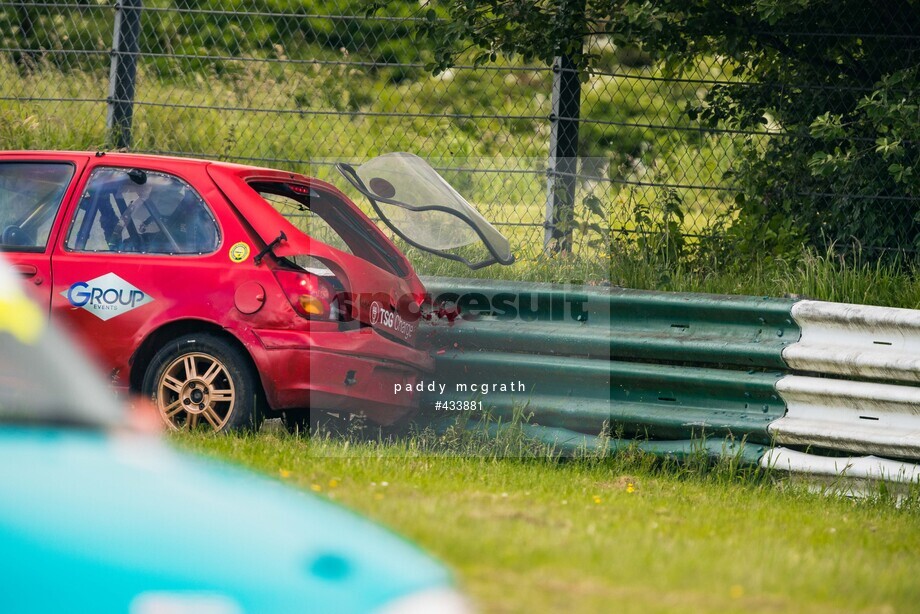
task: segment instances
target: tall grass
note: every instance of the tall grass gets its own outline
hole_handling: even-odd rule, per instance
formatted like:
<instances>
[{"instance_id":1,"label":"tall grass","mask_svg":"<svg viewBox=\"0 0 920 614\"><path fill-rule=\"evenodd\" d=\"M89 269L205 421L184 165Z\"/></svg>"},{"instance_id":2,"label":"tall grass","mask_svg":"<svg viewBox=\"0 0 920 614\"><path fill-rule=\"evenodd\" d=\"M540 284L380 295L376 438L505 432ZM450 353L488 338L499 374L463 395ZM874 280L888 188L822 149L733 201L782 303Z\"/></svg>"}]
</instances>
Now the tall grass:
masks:
<instances>
[{"instance_id":1,"label":"tall grass","mask_svg":"<svg viewBox=\"0 0 920 614\"><path fill-rule=\"evenodd\" d=\"M154 66L141 66L135 128L136 146L140 150L190 152L227 159L264 159L335 181L334 172L324 161L354 159L394 150L419 151L435 161L460 161L464 165L501 164L510 169L537 169L546 158L545 124L534 120L516 120L507 126L456 119L437 120L329 115L325 112L364 110L399 113L410 100L412 109L426 112L540 114L545 110L546 74L515 70L512 83L484 81L462 70L451 78L422 75L396 82L377 72L340 68L274 66L251 62L230 74L194 73L168 80L159 77ZM607 205L608 220L579 216L572 253L549 256L542 251L543 228L500 226L510 239L518 262L510 267L493 266L472 273L461 265L405 248L421 274L551 282L600 283L639 289L776 296L793 295L825 300L914 308L920 307L920 288L913 263L879 262L872 254L853 249L846 254L806 252L784 261L757 254L733 252L730 245L707 251L704 241L677 243L675 232L701 232L708 215L727 209L716 190L707 202L683 202L683 218L667 218L660 195L649 189L614 190L595 185L591 190ZM104 97L107 76L97 71L61 70L39 61L33 72L21 72L10 61L0 59L0 83L19 100L0 100L0 149L93 149L105 146L105 102L64 102L59 100ZM501 222L542 222L546 180L538 174L512 173L454 174L450 177L491 219ZM627 106L642 100L661 112L663 122L686 91L628 92L629 80L616 84L618 111L630 115L642 110ZM690 154L687 143L658 144L659 153L666 149L685 165L714 158ZM718 184L722 168L683 169L698 182ZM220 106L297 111L279 116L211 108ZM598 88L587 94L586 105L600 110L606 102ZM640 217L650 226L641 234L612 234L613 227L634 231ZM714 142L695 145L720 150L727 157L727 143ZM614 149L629 144L596 136ZM173 104L203 106L199 108L172 108Z\"/></svg>"},{"instance_id":2,"label":"tall grass","mask_svg":"<svg viewBox=\"0 0 920 614\"><path fill-rule=\"evenodd\" d=\"M357 162L390 151L409 151L422 155L440 167L487 168L485 173L449 173L448 178L492 220L501 223L518 247L542 241L546 188L545 172L549 146L551 71L515 66L512 72L457 70L434 76L419 72L397 80L389 71L361 65L310 65L311 58L341 61L368 60L363 55L330 57L329 48L288 49L307 64L273 64L261 56L211 64L188 64L188 60L142 58L138 70L133 132L134 151L180 153L277 166L335 179L329 161ZM713 137L679 136L672 131L628 128L585 122L580 150L587 159L581 171L602 180L580 182L578 201L591 194L601 199L610 212L603 225L634 231L631 209L638 201L653 207L660 190L646 187L621 188L603 180L615 176L648 183L683 177L692 184L720 185L728 164L731 143ZM0 101L0 147L7 149L104 149L107 72L77 63L63 70L52 56L35 58L27 71L0 55L0 82L11 98ZM591 117L669 125L686 102L697 97L694 89L678 84L647 90L643 80L604 77L586 84L582 109ZM683 191L679 195L687 214L682 229L697 233L729 205L719 190ZM656 72L654 67L622 67L623 74Z\"/></svg>"},{"instance_id":3,"label":"tall grass","mask_svg":"<svg viewBox=\"0 0 920 614\"><path fill-rule=\"evenodd\" d=\"M462 265L412 251L413 261L422 275L504 279L514 281L602 284L644 290L803 298L838 302L920 309L920 278L915 263L884 263L857 251L842 256L831 249L823 253L806 250L796 260L750 260L705 267L693 262L664 260L632 250L549 256L538 250L522 256L513 265L506 267L495 266L471 272Z\"/></svg>"}]
</instances>

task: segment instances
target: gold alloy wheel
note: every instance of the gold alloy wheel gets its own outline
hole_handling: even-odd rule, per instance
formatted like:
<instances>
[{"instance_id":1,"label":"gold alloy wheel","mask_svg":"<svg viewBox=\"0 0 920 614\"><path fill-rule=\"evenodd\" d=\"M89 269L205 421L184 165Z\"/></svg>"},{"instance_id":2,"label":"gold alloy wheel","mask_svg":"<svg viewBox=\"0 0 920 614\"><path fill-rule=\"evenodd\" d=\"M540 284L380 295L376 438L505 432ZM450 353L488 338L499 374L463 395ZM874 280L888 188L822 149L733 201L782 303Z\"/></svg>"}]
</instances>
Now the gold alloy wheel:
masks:
<instances>
[{"instance_id":1,"label":"gold alloy wheel","mask_svg":"<svg viewBox=\"0 0 920 614\"><path fill-rule=\"evenodd\" d=\"M195 428L201 423L207 423L216 431L220 430L226 425L234 410L236 403L236 396L233 382L225 365L213 356L197 352L183 355L172 361L164 371L157 384L156 404L161 415L172 429Z\"/></svg>"}]
</instances>

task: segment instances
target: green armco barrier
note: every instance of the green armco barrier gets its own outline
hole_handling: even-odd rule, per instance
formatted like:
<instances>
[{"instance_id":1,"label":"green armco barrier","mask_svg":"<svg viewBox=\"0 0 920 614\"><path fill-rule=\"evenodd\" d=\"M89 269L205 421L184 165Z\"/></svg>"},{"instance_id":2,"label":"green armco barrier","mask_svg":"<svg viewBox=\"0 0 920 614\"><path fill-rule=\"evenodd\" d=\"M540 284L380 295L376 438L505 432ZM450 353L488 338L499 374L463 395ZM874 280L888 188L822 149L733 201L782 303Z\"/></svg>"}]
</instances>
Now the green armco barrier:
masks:
<instances>
[{"instance_id":1,"label":"green armco barrier","mask_svg":"<svg viewBox=\"0 0 920 614\"><path fill-rule=\"evenodd\" d=\"M649 433L652 437L683 438L697 436L704 430L707 434L746 436L751 440L768 443L771 439L767 426L785 413L785 405L774 389L775 382L784 374L773 372L742 371L637 363L611 362L612 383L611 390L611 424L623 426L626 435Z\"/></svg>"},{"instance_id":2,"label":"green armco barrier","mask_svg":"<svg viewBox=\"0 0 920 614\"><path fill-rule=\"evenodd\" d=\"M438 356L436 379L447 387L446 399L481 399L484 409L491 407L495 415L507 418L522 407L534 423L592 434L600 433L606 423L626 437L688 438L702 434L746 436L752 441L769 442L768 424L784 415L785 405L774 389L775 382L783 374L613 361L589 360L576 357L451 350ZM478 393L484 383L489 387L510 383L523 384L524 391ZM446 397L438 391L423 394L422 405L427 407ZM476 384L477 392L470 391L471 384Z\"/></svg>"},{"instance_id":3,"label":"green armco barrier","mask_svg":"<svg viewBox=\"0 0 920 614\"><path fill-rule=\"evenodd\" d=\"M560 285L473 279L425 278L424 282L434 301L446 299L459 302L462 319L450 327L436 327L431 330L431 344L448 348L455 343L469 349L491 350L513 348L517 351L596 356L608 358L779 369L786 369L782 356L782 349L800 339L800 329L791 316L792 299L640 291L608 287ZM607 335L597 329L607 329Z\"/></svg>"},{"instance_id":4,"label":"green armco barrier","mask_svg":"<svg viewBox=\"0 0 920 614\"><path fill-rule=\"evenodd\" d=\"M459 302L463 313L490 313L496 307L507 316L507 320L536 321L576 321L571 317L573 305L580 304L586 313L579 321L592 325L606 327L609 321L611 288L599 286L585 286L455 278L441 278L423 277L422 281L433 301L446 300Z\"/></svg>"},{"instance_id":5,"label":"green armco barrier","mask_svg":"<svg viewBox=\"0 0 920 614\"><path fill-rule=\"evenodd\" d=\"M558 285L482 280L428 278L424 282L442 317L424 323L419 329L435 359L435 373L428 378L439 386L421 393L422 407L434 408L437 402L451 401L468 411L471 399L503 423L525 421L524 430L541 441L552 441L569 450L605 445L613 451L628 442L654 453L681 457L703 438L708 456L719 456L726 442L745 441L741 460L761 463L764 447L777 444L794 448L777 453L789 471L846 472L852 463L870 476L896 470L920 477L920 466L876 457L920 459L917 375L920 371L920 310L769 298L637 291L611 287ZM827 450L832 456L817 457L808 448ZM853 452L871 455L859 458L833 456ZM485 419L481 428L497 428Z\"/></svg>"},{"instance_id":6,"label":"green armco barrier","mask_svg":"<svg viewBox=\"0 0 920 614\"><path fill-rule=\"evenodd\" d=\"M756 463L772 437L767 426L785 415L786 407L774 384L787 370L782 356L783 348L799 340L801 332L790 314L794 300L638 291L609 287L560 285L482 280L428 278L423 280L435 304L456 303L460 315L452 323L442 318L422 328L437 364L433 378L440 387L421 393L422 406L431 410L438 401L481 401L483 410L506 423L523 413L528 423L523 428L542 441L551 436L568 446L607 440L615 447L634 440L642 449L679 456L691 453L691 442L706 441L709 456L720 456L724 441L746 440L745 458ZM500 389L514 382L519 389ZM609 438L597 438L603 430Z\"/></svg>"},{"instance_id":7,"label":"green armco barrier","mask_svg":"<svg viewBox=\"0 0 920 614\"><path fill-rule=\"evenodd\" d=\"M569 324L546 321L526 322L490 319L462 320L449 326L441 324L430 329L430 341L433 347L447 349L452 348L456 344L467 352L486 351L512 351L535 354L540 353L602 358L607 359L612 355L614 340L597 327L575 323Z\"/></svg>"}]
</instances>

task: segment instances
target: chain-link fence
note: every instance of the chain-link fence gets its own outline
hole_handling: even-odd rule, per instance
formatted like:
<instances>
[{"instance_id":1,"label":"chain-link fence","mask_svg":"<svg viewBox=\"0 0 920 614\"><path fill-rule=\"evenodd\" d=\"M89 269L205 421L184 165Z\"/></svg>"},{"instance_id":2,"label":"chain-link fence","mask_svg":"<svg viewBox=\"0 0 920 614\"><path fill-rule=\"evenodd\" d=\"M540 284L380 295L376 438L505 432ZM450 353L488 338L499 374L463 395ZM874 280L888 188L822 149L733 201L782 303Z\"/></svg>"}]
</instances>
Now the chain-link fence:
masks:
<instances>
[{"instance_id":1,"label":"chain-link fence","mask_svg":"<svg viewBox=\"0 0 920 614\"><path fill-rule=\"evenodd\" d=\"M725 236L729 229L782 242L858 243L865 248L913 253L920 245L920 220L913 183L897 181L898 163L879 155L880 182L859 181L847 161L846 141L833 131L838 124L854 120L845 114L879 91L870 75L853 84L823 76L806 83L739 83L724 58L702 56L680 75L671 74L649 54L594 36L587 43L598 58L591 74L581 75L562 58L552 67L504 60L477 66L462 56L453 68L433 76L431 42L417 32L426 15L417 2L393 1L371 15L359 0L261 0L256 2L163 0L50 0L46 2L0 1L0 148L96 148L122 145L136 151L200 156L293 169L331 179L332 161L358 162L389 151L408 151L426 157L523 251L565 238L570 230L641 243L679 254L694 245ZM807 98L816 117L825 103L823 128L794 132L769 113L746 125L706 116L707 100L739 86L777 98L777 108ZM784 42L834 36L889 44L916 64L920 40L913 20L894 14L857 32L819 23L814 31L780 33ZM767 185L776 157L792 151L809 155L802 177L776 172L775 185ZM878 134L865 133L853 142L876 151L887 146ZM899 138L893 147L916 148L916 140ZM750 205L751 194L765 203L763 212ZM891 19L901 24L899 32L884 31ZM739 202L754 214L739 218ZM857 205L837 210L843 201Z\"/></svg>"}]
</instances>

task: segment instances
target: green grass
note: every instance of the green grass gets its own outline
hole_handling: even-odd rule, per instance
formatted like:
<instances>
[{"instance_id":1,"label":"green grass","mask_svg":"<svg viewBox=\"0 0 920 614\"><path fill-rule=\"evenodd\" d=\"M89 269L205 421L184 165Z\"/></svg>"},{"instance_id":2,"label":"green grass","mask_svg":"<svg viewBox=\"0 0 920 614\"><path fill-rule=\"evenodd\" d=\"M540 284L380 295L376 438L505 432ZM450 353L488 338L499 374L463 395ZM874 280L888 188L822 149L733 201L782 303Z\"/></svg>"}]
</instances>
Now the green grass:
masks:
<instances>
[{"instance_id":1,"label":"green grass","mask_svg":"<svg viewBox=\"0 0 920 614\"><path fill-rule=\"evenodd\" d=\"M816 494L777 476L697 463L679 467L631 452L609 458L560 461L531 448L520 459L518 443L438 445L419 437L386 444L333 438L308 439L262 432L257 435L180 434L172 438L177 445L245 466L352 508L414 540L454 570L463 589L487 612L612 611L911 612L920 598L920 522L915 497L898 506L888 497L854 500Z\"/></svg>"},{"instance_id":2,"label":"green grass","mask_svg":"<svg viewBox=\"0 0 920 614\"><path fill-rule=\"evenodd\" d=\"M548 257L537 252L522 255L517 262L508 267L494 266L471 272L464 265L406 250L421 275L483 278L560 283L606 283L627 288L676 292L693 292L777 297L790 296L819 300L920 309L920 275L915 265L880 262L858 252L843 257L832 252L821 254L806 252L796 260L753 259L743 263L718 263L670 261L629 248L619 249L615 244L613 252L605 253L586 249L569 256Z\"/></svg>"},{"instance_id":3,"label":"green grass","mask_svg":"<svg viewBox=\"0 0 920 614\"><path fill-rule=\"evenodd\" d=\"M632 264L640 272L624 280L633 287L647 287L670 291L689 291L770 296L774 297L787 296L820 300L916 309L920 308L920 278L916 264L885 263L873 259L870 255L856 252L843 256L830 251L821 254L806 250L798 259L790 261L755 260L744 266L737 263L723 270L693 270L679 263L663 270L657 280L647 267ZM629 264L621 263L621 268L627 268Z\"/></svg>"},{"instance_id":4,"label":"green grass","mask_svg":"<svg viewBox=\"0 0 920 614\"><path fill-rule=\"evenodd\" d=\"M610 458L558 461L550 452L516 439L434 441L422 435L388 444L338 439L307 440L264 433L246 436L175 435L177 445L235 462L343 503L411 537L454 569L465 590L487 611L810 611L910 611L920 599L920 522L915 497L900 507L884 496L862 502L822 496L777 476L695 461L677 466L630 452ZM277 159L272 164L336 180L328 166L282 161L354 161L388 151L409 150L442 164L538 171L546 165L549 123L541 119L549 114L549 75L544 71L478 74L462 70L438 77L349 67L273 65L257 61L188 67L168 58L141 62L135 127L135 150L188 152L225 159ZM617 237L611 248L589 245L579 234L573 254L549 258L541 254L542 229L505 227L519 260L515 265L469 272L466 267L406 250L421 274L536 281L603 283L641 289L778 296L788 294L826 300L920 308L920 282L913 267L876 263L867 255L804 254L795 260L776 260L759 254L701 253L676 258ZM596 157L594 173L632 181L722 185L733 156L729 138L583 122L582 154ZM105 104L97 102L37 102L0 100L0 148L91 149L105 146ZM672 125L684 122L678 111L700 94L690 85L649 86L649 82L601 75L586 84L582 107L588 117L617 122ZM492 220L542 223L546 184L540 172L446 175ZM0 81L10 96L25 98L104 98L108 89L105 56L98 63L72 63L69 71L40 58L33 73L21 73L7 60L0 61ZM645 187L621 188L602 185L589 188L609 210L609 227L635 230L635 205L648 206L650 218L661 219L661 191ZM683 232L700 232L729 207L725 192L679 189ZM242 50L249 59L276 57L343 59L336 46L305 42L300 46ZM107 49L108 18L91 11L70 26L76 33L99 31L97 48ZM372 117L355 112L396 114L405 112L519 116L504 123L492 119ZM161 32L178 52L198 54L197 41L181 38L182 27L165 19ZM654 67L618 64L618 55L607 51L608 73L658 76ZM288 110L283 114L215 110L215 106ZM353 50L352 59L369 60L386 50ZM225 53L220 39L204 51ZM239 38L246 33L221 30Z\"/></svg>"}]
</instances>

